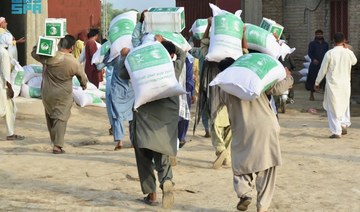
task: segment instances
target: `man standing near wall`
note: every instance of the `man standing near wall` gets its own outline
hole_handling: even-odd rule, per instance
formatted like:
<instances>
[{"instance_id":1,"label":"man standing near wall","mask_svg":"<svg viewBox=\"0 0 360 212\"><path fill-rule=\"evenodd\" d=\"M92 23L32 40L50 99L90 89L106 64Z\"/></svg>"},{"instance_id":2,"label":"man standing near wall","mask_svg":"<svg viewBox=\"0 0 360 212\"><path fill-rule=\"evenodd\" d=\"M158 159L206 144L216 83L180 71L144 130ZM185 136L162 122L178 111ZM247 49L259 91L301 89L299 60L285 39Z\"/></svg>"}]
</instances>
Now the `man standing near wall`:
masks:
<instances>
[{"instance_id":1,"label":"man standing near wall","mask_svg":"<svg viewBox=\"0 0 360 212\"><path fill-rule=\"evenodd\" d=\"M350 117L350 105L351 83L350 85L351 77L351 67L357 63L357 59L353 52L348 48L349 46L345 42L345 38L343 33L336 33L334 36L334 41L336 45L333 49L329 50L325 55L315 82L315 90L320 90L320 81L326 76L326 83L324 100L323 105L327 112L328 119L330 130L333 134L329 138L339 138L343 135L347 134L347 127L351 126Z\"/></svg>"},{"instance_id":2,"label":"man standing near wall","mask_svg":"<svg viewBox=\"0 0 360 212\"><path fill-rule=\"evenodd\" d=\"M310 101L314 101L315 100L314 95L315 89L314 91L315 80L318 74L323 58L325 54L328 50L329 46L327 42L325 42L323 35L323 31L319 29L315 31L315 37L314 41L311 41L308 46L308 55L311 59L311 62L309 67L309 71L307 77L306 83L305 85L306 89L310 91L310 95L309 99ZM320 87L324 89L325 82L322 82Z\"/></svg>"}]
</instances>

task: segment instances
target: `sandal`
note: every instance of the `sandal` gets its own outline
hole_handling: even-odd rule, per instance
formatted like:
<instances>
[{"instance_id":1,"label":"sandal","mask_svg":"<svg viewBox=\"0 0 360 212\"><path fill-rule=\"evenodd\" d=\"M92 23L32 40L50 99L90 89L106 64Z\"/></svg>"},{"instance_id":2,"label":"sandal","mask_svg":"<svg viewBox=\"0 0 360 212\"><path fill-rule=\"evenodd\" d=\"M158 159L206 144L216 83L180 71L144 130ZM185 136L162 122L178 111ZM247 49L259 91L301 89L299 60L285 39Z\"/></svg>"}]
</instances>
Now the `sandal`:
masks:
<instances>
[{"instance_id":1,"label":"sandal","mask_svg":"<svg viewBox=\"0 0 360 212\"><path fill-rule=\"evenodd\" d=\"M114 149L114 151L117 151L122 149L124 147L121 145L117 145Z\"/></svg>"},{"instance_id":2,"label":"sandal","mask_svg":"<svg viewBox=\"0 0 360 212\"><path fill-rule=\"evenodd\" d=\"M65 150L64 150L60 147L57 146L57 149L53 149L53 154L64 154L65 152Z\"/></svg>"},{"instance_id":3,"label":"sandal","mask_svg":"<svg viewBox=\"0 0 360 212\"><path fill-rule=\"evenodd\" d=\"M14 134L10 136L7 136L6 139L8 140L24 140L25 136L23 136Z\"/></svg>"},{"instance_id":4,"label":"sandal","mask_svg":"<svg viewBox=\"0 0 360 212\"><path fill-rule=\"evenodd\" d=\"M122 141L118 141L114 149L114 151L121 150L123 147L123 142Z\"/></svg>"},{"instance_id":5,"label":"sandal","mask_svg":"<svg viewBox=\"0 0 360 212\"><path fill-rule=\"evenodd\" d=\"M143 198L143 202L148 205L152 206L156 206L160 203L155 200L151 200L150 198L150 194L148 195L147 196Z\"/></svg>"}]
</instances>

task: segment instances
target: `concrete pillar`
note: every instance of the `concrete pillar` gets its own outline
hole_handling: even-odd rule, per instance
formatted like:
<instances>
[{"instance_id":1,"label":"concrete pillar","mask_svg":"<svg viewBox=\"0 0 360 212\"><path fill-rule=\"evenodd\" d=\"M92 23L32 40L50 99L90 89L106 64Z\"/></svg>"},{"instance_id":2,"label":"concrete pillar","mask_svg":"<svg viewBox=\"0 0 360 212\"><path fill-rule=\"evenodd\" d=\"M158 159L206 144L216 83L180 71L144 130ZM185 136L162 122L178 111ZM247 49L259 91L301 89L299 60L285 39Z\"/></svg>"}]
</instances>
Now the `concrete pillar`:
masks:
<instances>
[{"instance_id":1,"label":"concrete pillar","mask_svg":"<svg viewBox=\"0 0 360 212\"><path fill-rule=\"evenodd\" d=\"M48 1L43 0L42 3L42 13L40 14L34 14L30 12L26 14L26 64L30 64L39 63L31 57L31 53L33 46L37 44L38 38L40 36L44 34L45 30L45 20L48 16Z\"/></svg>"}]
</instances>

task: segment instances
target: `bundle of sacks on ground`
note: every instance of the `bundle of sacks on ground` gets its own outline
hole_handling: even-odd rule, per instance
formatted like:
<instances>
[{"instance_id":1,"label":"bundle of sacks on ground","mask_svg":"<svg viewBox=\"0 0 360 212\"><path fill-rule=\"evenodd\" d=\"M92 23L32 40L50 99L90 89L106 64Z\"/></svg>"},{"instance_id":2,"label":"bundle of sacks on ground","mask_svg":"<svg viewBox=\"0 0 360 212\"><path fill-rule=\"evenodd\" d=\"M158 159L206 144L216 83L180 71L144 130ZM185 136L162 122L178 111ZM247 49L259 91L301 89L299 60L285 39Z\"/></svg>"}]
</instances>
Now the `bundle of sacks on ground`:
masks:
<instances>
[{"instance_id":1,"label":"bundle of sacks on ground","mask_svg":"<svg viewBox=\"0 0 360 212\"><path fill-rule=\"evenodd\" d=\"M298 80L301 82L306 82L309 69L310 63L311 63L311 59L307 54L305 57L304 55L305 62L303 63L303 67L299 72L301 76L302 77Z\"/></svg>"},{"instance_id":2,"label":"bundle of sacks on ground","mask_svg":"<svg viewBox=\"0 0 360 212\"><path fill-rule=\"evenodd\" d=\"M15 97L20 96L27 98L41 98L41 91L42 75L43 69L42 65L32 64L24 66L20 66L17 61L14 61L15 64L12 72L11 79L15 95ZM101 100L105 98L105 92L100 90L96 88L97 87L88 81L86 90L82 90L79 81L75 76L73 79L73 91L74 99L77 104L82 107L90 105L104 107L106 106L103 100Z\"/></svg>"}]
</instances>

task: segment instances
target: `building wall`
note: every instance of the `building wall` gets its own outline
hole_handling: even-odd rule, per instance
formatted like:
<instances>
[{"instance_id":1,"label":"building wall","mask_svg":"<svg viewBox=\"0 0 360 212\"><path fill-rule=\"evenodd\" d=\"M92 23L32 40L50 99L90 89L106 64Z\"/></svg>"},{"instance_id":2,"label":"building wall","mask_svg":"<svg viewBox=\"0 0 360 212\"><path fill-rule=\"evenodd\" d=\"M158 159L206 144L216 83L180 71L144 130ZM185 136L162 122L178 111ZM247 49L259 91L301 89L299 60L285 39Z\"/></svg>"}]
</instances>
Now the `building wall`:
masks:
<instances>
[{"instance_id":1,"label":"building wall","mask_svg":"<svg viewBox=\"0 0 360 212\"><path fill-rule=\"evenodd\" d=\"M101 4L100 0L78 0L74 1L64 0L48 0L48 18L67 18L67 32L72 35L76 37L82 30L91 28L95 27L96 28L100 28L101 24Z\"/></svg>"},{"instance_id":2,"label":"building wall","mask_svg":"<svg viewBox=\"0 0 360 212\"><path fill-rule=\"evenodd\" d=\"M283 1L281 0L262 0L262 7L264 8L262 14L262 16L273 20L282 25L283 25Z\"/></svg>"}]
</instances>

